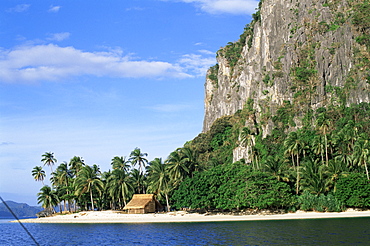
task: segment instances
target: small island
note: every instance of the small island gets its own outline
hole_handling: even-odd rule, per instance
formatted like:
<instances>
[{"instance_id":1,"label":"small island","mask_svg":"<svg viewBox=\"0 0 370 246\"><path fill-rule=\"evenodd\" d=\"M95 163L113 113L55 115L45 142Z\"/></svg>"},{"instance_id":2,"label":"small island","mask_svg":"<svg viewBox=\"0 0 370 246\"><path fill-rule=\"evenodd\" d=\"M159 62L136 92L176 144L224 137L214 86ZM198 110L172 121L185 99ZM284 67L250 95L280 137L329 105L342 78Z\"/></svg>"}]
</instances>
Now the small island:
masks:
<instances>
[{"instance_id":1,"label":"small island","mask_svg":"<svg viewBox=\"0 0 370 246\"><path fill-rule=\"evenodd\" d=\"M271 218L344 216L360 214L368 216L367 212L345 212L349 209L370 210L370 179L369 175L370 151L369 55L370 45L368 32L370 11L368 0L343 4L338 1L322 4L313 3L309 11L300 8L287 10L283 5L266 6L266 2L261 1L256 12L236 42L231 42L217 51L217 63L208 70L206 78L205 113L202 133L170 153L166 159L158 158L148 161L147 156L138 146L127 156L114 156L111 160L111 170L102 171L97 164L89 165L79 156L74 156L70 160L59 163L52 152L45 152L41 159L42 165L34 167L32 174L35 180L42 182L47 178L43 166L50 167L50 186L44 185L37 195L39 203L51 214L58 212L71 214L37 220L50 221L65 217L70 221L77 221L82 218L108 216L120 216L144 218L165 218L169 221L188 218L226 218L234 220L249 218ZM127 214L127 203L137 194L152 194L159 205L152 214L138 215ZM277 18L270 12L283 10L287 18ZM319 14L326 12L326 18L323 22ZM272 27L277 29L273 31L263 28ZM250 214L249 211L257 211L258 215ZM265 215L263 211L268 211L273 215ZM203 214L192 213L201 210Z\"/></svg>"}]
</instances>

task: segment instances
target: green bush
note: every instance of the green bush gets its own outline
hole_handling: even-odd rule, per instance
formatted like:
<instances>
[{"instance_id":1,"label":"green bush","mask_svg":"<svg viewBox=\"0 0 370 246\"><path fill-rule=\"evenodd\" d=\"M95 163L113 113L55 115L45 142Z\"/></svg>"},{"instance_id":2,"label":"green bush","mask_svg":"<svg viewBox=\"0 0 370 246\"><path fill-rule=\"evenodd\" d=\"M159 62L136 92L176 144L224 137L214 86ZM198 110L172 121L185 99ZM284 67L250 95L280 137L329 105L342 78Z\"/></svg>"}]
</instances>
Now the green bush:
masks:
<instances>
[{"instance_id":1,"label":"green bush","mask_svg":"<svg viewBox=\"0 0 370 246\"><path fill-rule=\"evenodd\" d=\"M342 201L345 206L349 207L366 208L370 208L370 184L365 175L358 173L352 173L346 176L342 175L338 180L336 184L336 188L335 197L341 201Z\"/></svg>"},{"instance_id":2,"label":"green bush","mask_svg":"<svg viewBox=\"0 0 370 246\"><path fill-rule=\"evenodd\" d=\"M308 211L329 212L338 212L343 211L344 206L342 202L331 194L328 194L326 197L324 194L320 194L319 196L312 194L307 191L304 191L302 195L298 197L298 203L301 210Z\"/></svg>"},{"instance_id":3,"label":"green bush","mask_svg":"<svg viewBox=\"0 0 370 246\"><path fill-rule=\"evenodd\" d=\"M184 207L204 209L238 209L249 208L266 209L287 208L291 207L294 202L292 191L288 184L279 181L274 177L259 171L252 171L252 168L248 165L243 164L239 163L220 165L213 168L208 171L197 173L193 178L189 178L184 181L174 193L173 197L174 203L174 207L179 208Z\"/></svg>"}]
</instances>

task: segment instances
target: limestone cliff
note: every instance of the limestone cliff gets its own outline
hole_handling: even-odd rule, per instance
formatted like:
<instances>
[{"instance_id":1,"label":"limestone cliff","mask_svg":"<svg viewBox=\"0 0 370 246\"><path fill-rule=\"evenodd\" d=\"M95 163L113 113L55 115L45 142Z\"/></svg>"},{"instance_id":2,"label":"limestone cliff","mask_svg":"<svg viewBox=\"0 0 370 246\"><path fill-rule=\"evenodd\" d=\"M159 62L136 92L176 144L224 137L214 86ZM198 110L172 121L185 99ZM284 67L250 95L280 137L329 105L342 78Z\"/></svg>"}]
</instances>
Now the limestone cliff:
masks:
<instances>
[{"instance_id":1,"label":"limestone cliff","mask_svg":"<svg viewBox=\"0 0 370 246\"><path fill-rule=\"evenodd\" d=\"M237 42L229 44L217 52L217 64L208 70L205 86L205 115L203 127L203 132L208 131L215 120L226 115L231 115L249 105L253 110L253 116L246 120L245 125L252 129L258 127L264 136L270 133L274 126L273 117L278 109L287 104L293 105L294 117L294 123L289 127L294 128L300 127L300 121L305 112L329 105L349 105L353 103L370 102L369 44L370 34L367 12L369 0L264 0L260 2L258 11L254 14L252 22L248 24ZM243 153L233 153L238 155L242 157Z\"/></svg>"}]
</instances>

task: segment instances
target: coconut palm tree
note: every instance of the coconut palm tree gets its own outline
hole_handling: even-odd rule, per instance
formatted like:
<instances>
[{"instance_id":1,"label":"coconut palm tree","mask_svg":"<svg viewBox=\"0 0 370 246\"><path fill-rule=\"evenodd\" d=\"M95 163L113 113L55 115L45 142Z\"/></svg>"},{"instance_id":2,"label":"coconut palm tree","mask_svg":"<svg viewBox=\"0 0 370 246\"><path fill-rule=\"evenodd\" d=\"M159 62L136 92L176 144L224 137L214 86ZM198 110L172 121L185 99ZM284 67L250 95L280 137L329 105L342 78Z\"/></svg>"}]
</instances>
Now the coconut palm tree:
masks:
<instances>
[{"instance_id":1,"label":"coconut palm tree","mask_svg":"<svg viewBox=\"0 0 370 246\"><path fill-rule=\"evenodd\" d=\"M51 182L53 186L57 189L61 202L63 199L64 203L64 211L66 211L66 199L70 198L69 193L70 195L70 183L73 176L73 172L69 169L68 170L68 166L66 162L62 162L57 168L56 171L52 173ZM70 201L68 201L69 206L70 205Z\"/></svg>"},{"instance_id":2,"label":"coconut palm tree","mask_svg":"<svg viewBox=\"0 0 370 246\"><path fill-rule=\"evenodd\" d=\"M185 147L181 148L181 156L182 162L184 162L189 171L188 172L188 176L189 174L192 178L194 173L195 172L200 171L201 168L200 167L197 161L197 152L192 149L192 148L188 146L183 146Z\"/></svg>"},{"instance_id":3,"label":"coconut palm tree","mask_svg":"<svg viewBox=\"0 0 370 246\"><path fill-rule=\"evenodd\" d=\"M59 202L56 192L53 190L48 186L43 186L40 190L40 192L36 195L38 196L37 201L38 199L38 204L42 203L42 207L45 209L51 209L54 213L55 211L54 206L56 206Z\"/></svg>"},{"instance_id":4,"label":"coconut palm tree","mask_svg":"<svg viewBox=\"0 0 370 246\"><path fill-rule=\"evenodd\" d=\"M132 166L134 166L138 165L139 167L140 173L143 174L143 169L145 169L145 166L148 161L145 157L147 156L147 153L142 153L140 149L141 148L136 148L131 152L129 160L131 162Z\"/></svg>"},{"instance_id":5,"label":"coconut palm tree","mask_svg":"<svg viewBox=\"0 0 370 246\"><path fill-rule=\"evenodd\" d=\"M116 169L112 171L112 175L107 179L108 191L109 193L113 199L113 202L117 197L119 201L120 204L121 202L121 198L124 204L122 207L126 206L126 201L129 196L133 193L134 189L129 176L125 171L125 170L120 169Z\"/></svg>"},{"instance_id":6,"label":"coconut palm tree","mask_svg":"<svg viewBox=\"0 0 370 246\"><path fill-rule=\"evenodd\" d=\"M58 160L54 157L54 153L50 152L44 152L46 153L42 155L41 163L42 162L43 162L45 166L46 165L50 166L51 170L51 172L53 172L52 168L52 164L53 166L57 161Z\"/></svg>"},{"instance_id":7,"label":"coconut palm tree","mask_svg":"<svg viewBox=\"0 0 370 246\"><path fill-rule=\"evenodd\" d=\"M182 181L189 173L189 169L187 165L185 160L184 162L182 150L183 149L179 148L178 149L170 153L170 154L166 162L168 165L168 170L174 185L175 186L179 185Z\"/></svg>"},{"instance_id":8,"label":"coconut palm tree","mask_svg":"<svg viewBox=\"0 0 370 246\"><path fill-rule=\"evenodd\" d=\"M362 133L358 138L359 139L355 142L354 153L355 162L359 163L358 164L358 166L364 166L366 174L368 180L370 180L369 175L368 168L368 164L370 161L370 141L369 137L366 133Z\"/></svg>"},{"instance_id":9,"label":"coconut palm tree","mask_svg":"<svg viewBox=\"0 0 370 246\"><path fill-rule=\"evenodd\" d=\"M167 207L167 211L169 211L170 210L169 199L168 195L171 190L171 182L169 173L168 169L168 165L163 163L161 158L155 158L151 163L150 161L150 165L148 168L148 190L156 194L164 194L166 201Z\"/></svg>"},{"instance_id":10,"label":"coconut palm tree","mask_svg":"<svg viewBox=\"0 0 370 246\"><path fill-rule=\"evenodd\" d=\"M247 148L248 154L247 162L253 162L253 157L254 157L252 152L255 145L255 136L248 127L244 127L241 132L240 135L240 142L243 147Z\"/></svg>"},{"instance_id":11,"label":"coconut palm tree","mask_svg":"<svg viewBox=\"0 0 370 246\"><path fill-rule=\"evenodd\" d=\"M300 193L299 192L299 187L300 175L299 168L300 170L299 159L301 151L301 140L297 132L290 132L284 142L285 152L285 154L291 156L293 166L296 165L297 180L296 183L296 194ZM293 159L296 158L296 161Z\"/></svg>"},{"instance_id":12,"label":"coconut palm tree","mask_svg":"<svg viewBox=\"0 0 370 246\"><path fill-rule=\"evenodd\" d=\"M46 176L45 172L42 168L41 166L37 166L33 168L32 173L33 178L34 176L35 181L41 181L44 186L43 180L44 180Z\"/></svg>"},{"instance_id":13,"label":"coconut palm tree","mask_svg":"<svg viewBox=\"0 0 370 246\"><path fill-rule=\"evenodd\" d=\"M125 157L121 156L122 157L115 156L112 160L111 164L113 169L120 169L126 171L124 172L128 172L128 171L130 167L130 164L129 166L128 162Z\"/></svg>"},{"instance_id":14,"label":"coconut palm tree","mask_svg":"<svg viewBox=\"0 0 370 246\"><path fill-rule=\"evenodd\" d=\"M301 170L302 174L302 178L301 182L302 186L312 194L317 194L315 195L324 194L329 190L331 182L330 178L327 176L325 170L324 172L324 167L328 167L327 166L323 166L319 164L319 159L314 160L316 161L310 160L308 160L304 162L302 167Z\"/></svg>"},{"instance_id":15,"label":"coconut palm tree","mask_svg":"<svg viewBox=\"0 0 370 246\"><path fill-rule=\"evenodd\" d=\"M75 177L84 165L85 167L84 159L83 161L82 157L76 156L74 156L70 161L68 165L69 165L70 169L74 173Z\"/></svg>"},{"instance_id":16,"label":"coconut palm tree","mask_svg":"<svg viewBox=\"0 0 370 246\"><path fill-rule=\"evenodd\" d=\"M329 158L328 155L328 133L332 125L332 122L327 118L326 117L324 113L321 113L318 118L317 121L318 126L319 130L322 134L324 138L325 148L325 153L326 165L328 165Z\"/></svg>"},{"instance_id":17,"label":"coconut palm tree","mask_svg":"<svg viewBox=\"0 0 370 246\"><path fill-rule=\"evenodd\" d=\"M324 138L320 135L317 135L314 137L312 149L313 151L316 155L320 155L322 164L326 163L325 162L324 160L325 148L325 142Z\"/></svg>"},{"instance_id":18,"label":"coconut palm tree","mask_svg":"<svg viewBox=\"0 0 370 246\"><path fill-rule=\"evenodd\" d=\"M145 176L137 169L133 169L130 173L130 178L134 188L135 188L137 193L139 194L141 193L145 193Z\"/></svg>"},{"instance_id":19,"label":"coconut palm tree","mask_svg":"<svg viewBox=\"0 0 370 246\"><path fill-rule=\"evenodd\" d=\"M76 179L75 180L74 185L76 189L75 191L75 195L80 197L81 196L86 193L89 193L90 197L90 201L92 206L92 210L94 210L94 208L93 191L97 191L100 196L104 190L104 185L102 181L100 180L99 175L94 168L91 167L87 165L87 166L82 167L80 171L79 171Z\"/></svg>"},{"instance_id":20,"label":"coconut palm tree","mask_svg":"<svg viewBox=\"0 0 370 246\"><path fill-rule=\"evenodd\" d=\"M274 156L271 155L267 157L265 162L264 165L264 171L271 174L276 177L278 181L285 181L285 182L289 181L288 172L288 166L284 162L282 157L278 155L274 155Z\"/></svg>"}]
</instances>

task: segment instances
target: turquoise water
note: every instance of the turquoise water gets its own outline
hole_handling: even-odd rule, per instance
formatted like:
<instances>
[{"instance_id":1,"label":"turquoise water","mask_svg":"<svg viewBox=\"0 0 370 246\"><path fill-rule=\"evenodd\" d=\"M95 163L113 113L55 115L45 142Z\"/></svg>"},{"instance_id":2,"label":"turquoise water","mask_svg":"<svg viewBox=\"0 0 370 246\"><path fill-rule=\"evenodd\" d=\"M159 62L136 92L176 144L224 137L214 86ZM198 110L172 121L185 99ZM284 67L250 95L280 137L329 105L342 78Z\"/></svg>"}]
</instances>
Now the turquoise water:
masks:
<instances>
[{"instance_id":1,"label":"turquoise water","mask_svg":"<svg viewBox=\"0 0 370 246\"><path fill-rule=\"evenodd\" d=\"M370 245L370 218L356 218L354 219L332 219L265 221L231 222L176 223L128 224L23 224L40 245ZM0 220L0 245L34 245L31 238L18 223L8 223L4 220Z\"/></svg>"}]
</instances>

